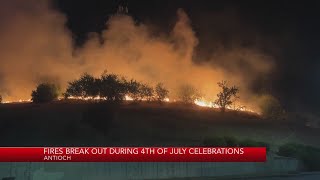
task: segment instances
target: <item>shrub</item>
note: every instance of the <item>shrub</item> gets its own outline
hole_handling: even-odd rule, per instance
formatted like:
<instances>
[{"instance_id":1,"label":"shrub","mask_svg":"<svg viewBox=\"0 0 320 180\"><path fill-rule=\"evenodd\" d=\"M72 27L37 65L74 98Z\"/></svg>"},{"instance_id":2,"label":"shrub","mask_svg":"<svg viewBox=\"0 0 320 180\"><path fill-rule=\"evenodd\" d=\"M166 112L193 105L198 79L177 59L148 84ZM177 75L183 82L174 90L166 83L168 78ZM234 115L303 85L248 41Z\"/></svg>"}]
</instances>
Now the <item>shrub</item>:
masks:
<instances>
[{"instance_id":1,"label":"shrub","mask_svg":"<svg viewBox=\"0 0 320 180\"><path fill-rule=\"evenodd\" d=\"M265 95L261 97L260 107L262 116L266 119L277 120L285 119L285 112L280 103L279 100L274 97L270 95Z\"/></svg>"},{"instance_id":2,"label":"shrub","mask_svg":"<svg viewBox=\"0 0 320 180\"><path fill-rule=\"evenodd\" d=\"M231 136L226 136L222 137L205 138L202 145L207 146L211 146L230 147L266 147L268 152L269 150L269 144L265 142L250 140L251 139L247 139L240 141L236 138Z\"/></svg>"},{"instance_id":3,"label":"shrub","mask_svg":"<svg viewBox=\"0 0 320 180\"><path fill-rule=\"evenodd\" d=\"M310 146L301 145L299 144L288 143L279 147L278 153L277 154L281 156L297 158L303 162L305 166L308 171L319 171L320 169L320 149Z\"/></svg>"},{"instance_id":4,"label":"shrub","mask_svg":"<svg viewBox=\"0 0 320 180\"><path fill-rule=\"evenodd\" d=\"M199 98L200 98L200 94L198 90L192 86L190 85L182 85L178 90L178 94L179 100L183 102L184 103L189 104L194 103L195 100Z\"/></svg>"},{"instance_id":5,"label":"shrub","mask_svg":"<svg viewBox=\"0 0 320 180\"><path fill-rule=\"evenodd\" d=\"M169 92L164 86L162 83L158 83L156 86L155 90L156 94L157 100L161 102L161 101L165 101L163 100L168 96Z\"/></svg>"},{"instance_id":6,"label":"shrub","mask_svg":"<svg viewBox=\"0 0 320 180\"><path fill-rule=\"evenodd\" d=\"M303 148L303 146L297 144L287 143L289 144L285 144L279 147L278 151L278 155L284 156L287 157L298 157L301 152L300 152Z\"/></svg>"},{"instance_id":7,"label":"shrub","mask_svg":"<svg viewBox=\"0 0 320 180\"><path fill-rule=\"evenodd\" d=\"M240 147L266 147L267 151L271 150L270 149L270 145L268 143L260 141L257 141L249 139L245 139L245 140L240 141L239 144Z\"/></svg>"},{"instance_id":8,"label":"shrub","mask_svg":"<svg viewBox=\"0 0 320 180\"><path fill-rule=\"evenodd\" d=\"M53 101L57 99L59 94L59 91L56 85L48 83L42 83L37 86L36 90L32 91L31 97L32 95L32 101L35 103L42 103L49 102Z\"/></svg>"}]
</instances>

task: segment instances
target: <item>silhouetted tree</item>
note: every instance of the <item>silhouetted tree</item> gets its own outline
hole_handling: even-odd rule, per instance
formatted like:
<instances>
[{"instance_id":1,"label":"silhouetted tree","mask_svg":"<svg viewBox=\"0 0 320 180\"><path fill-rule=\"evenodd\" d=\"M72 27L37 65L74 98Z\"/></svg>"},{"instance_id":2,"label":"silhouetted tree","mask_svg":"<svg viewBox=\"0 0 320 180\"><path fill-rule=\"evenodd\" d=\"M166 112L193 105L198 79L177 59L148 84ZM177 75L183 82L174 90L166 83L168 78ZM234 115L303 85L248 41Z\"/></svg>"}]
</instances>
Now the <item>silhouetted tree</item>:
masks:
<instances>
[{"instance_id":1,"label":"silhouetted tree","mask_svg":"<svg viewBox=\"0 0 320 180\"><path fill-rule=\"evenodd\" d=\"M99 90L100 80L93 77L93 76L86 73L80 77L80 79L70 82L67 88L66 93L64 93L65 98L67 98L70 96L80 97L84 98L89 97L93 98L99 95Z\"/></svg>"},{"instance_id":2,"label":"silhouetted tree","mask_svg":"<svg viewBox=\"0 0 320 180\"><path fill-rule=\"evenodd\" d=\"M189 104L194 103L195 100L199 98L200 98L200 94L198 90L191 85L182 85L178 90L178 94L179 100L185 103Z\"/></svg>"},{"instance_id":3,"label":"silhouetted tree","mask_svg":"<svg viewBox=\"0 0 320 180\"><path fill-rule=\"evenodd\" d=\"M2 103L2 96L0 94L0 103Z\"/></svg>"},{"instance_id":4,"label":"silhouetted tree","mask_svg":"<svg viewBox=\"0 0 320 180\"><path fill-rule=\"evenodd\" d=\"M70 99L71 93L70 95L67 91L63 93L62 94L62 95L66 101L69 97Z\"/></svg>"},{"instance_id":5,"label":"silhouetted tree","mask_svg":"<svg viewBox=\"0 0 320 180\"><path fill-rule=\"evenodd\" d=\"M119 78L119 76L114 74L109 74L105 73L101 76L100 83L100 96L106 98L106 100L111 101L122 101L126 98L125 97L127 90L124 78Z\"/></svg>"},{"instance_id":6,"label":"silhouetted tree","mask_svg":"<svg viewBox=\"0 0 320 180\"><path fill-rule=\"evenodd\" d=\"M158 83L156 86L155 90L156 94L156 96L157 100L161 102L161 101L165 101L163 100L168 96L169 92L164 86L162 83Z\"/></svg>"},{"instance_id":7,"label":"silhouetted tree","mask_svg":"<svg viewBox=\"0 0 320 180\"><path fill-rule=\"evenodd\" d=\"M66 99L71 96L78 97L84 97L84 92L81 85L79 80L75 80L73 81L68 83L68 86L65 93L63 94Z\"/></svg>"},{"instance_id":8,"label":"silhouetted tree","mask_svg":"<svg viewBox=\"0 0 320 180\"><path fill-rule=\"evenodd\" d=\"M135 80L131 79L130 81L126 81L125 84L127 92L128 95L135 101L142 100L141 93L141 86L143 85Z\"/></svg>"},{"instance_id":9,"label":"silhouetted tree","mask_svg":"<svg viewBox=\"0 0 320 180\"><path fill-rule=\"evenodd\" d=\"M228 87L230 86L228 86L226 81L222 81L217 83L221 90L217 95L218 99L214 102L219 106L220 106L222 112L224 112L226 108L227 107L233 104L236 99L238 99L237 93L238 95L239 89L235 86Z\"/></svg>"},{"instance_id":10,"label":"silhouetted tree","mask_svg":"<svg viewBox=\"0 0 320 180\"><path fill-rule=\"evenodd\" d=\"M91 75L85 73L85 74L81 76L80 80L80 84L81 84L83 88L85 98L86 97L95 97L99 95L99 90L100 80L95 78Z\"/></svg>"},{"instance_id":11,"label":"silhouetted tree","mask_svg":"<svg viewBox=\"0 0 320 180\"><path fill-rule=\"evenodd\" d=\"M146 84L141 84L140 88L139 92L140 90L140 94L142 99L147 99L145 100L149 101L153 100L154 96L154 89L150 86Z\"/></svg>"},{"instance_id":12,"label":"silhouetted tree","mask_svg":"<svg viewBox=\"0 0 320 180\"><path fill-rule=\"evenodd\" d=\"M65 94L63 95L66 97L72 96L77 97L83 97L81 98L85 97L85 93L83 85L81 81L79 80L81 79L77 79L77 80L72 81L68 83L68 86Z\"/></svg>"},{"instance_id":13,"label":"silhouetted tree","mask_svg":"<svg viewBox=\"0 0 320 180\"><path fill-rule=\"evenodd\" d=\"M37 86L36 90L32 91L31 97L32 95L32 101L35 103L41 103L50 102L57 99L59 94L59 91L56 85L48 83L42 83Z\"/></svg>"},{"instance_id":14,"label":"silhouetted tree","mask_svg":"<svg viewBox=\"0 0 320 180\"><path fill-rule=\"evenodd\" d=\"M63 93L65 99L71 96L80 97L84 98L87 97L91 97L93 98L99 95L102 99L106 99L108 101L123 101L126 95L130 96L134 101L145 100L151 101L155 96L154 89L148 85L137 81L133 79L129 81L124 78L119 76L115 74L110 74L105 71L100 78L95 78L88 74L83 74L80 78L69 83L65 93ZM163 101L168 95L168 90L164 88L162 84L158 84L157 87L156 96L159 101Z\"/></svg>"}]
</instances>

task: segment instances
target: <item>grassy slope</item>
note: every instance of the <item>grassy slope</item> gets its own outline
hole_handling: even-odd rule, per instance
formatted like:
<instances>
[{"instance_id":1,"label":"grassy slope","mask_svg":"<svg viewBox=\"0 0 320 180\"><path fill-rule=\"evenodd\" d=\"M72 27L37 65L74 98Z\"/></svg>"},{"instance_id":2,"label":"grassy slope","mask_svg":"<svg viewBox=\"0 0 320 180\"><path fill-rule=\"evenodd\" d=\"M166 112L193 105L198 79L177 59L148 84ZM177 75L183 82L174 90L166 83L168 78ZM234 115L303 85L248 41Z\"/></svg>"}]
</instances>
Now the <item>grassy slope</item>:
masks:
<instances>
[{"instance_id":1,"label":"grassy slope","mask_svg":"<svg viewBox=\"0 0 320 180\"><path fill-rule=\"evenodd\" d=\"M318 139L320 136L319 130L305 127L301 124L293 122L272 122L265 120L261 120L257 115L245 113L231 112L221 113L212 109L199 107L174 104L164 104L164 105L145 103L137 104L125 104L115 107L111 107L106 105L83 102L60 102L39 105L31 104L4 104L0 105L0 120L1 146L69 146L73 145L78 146L140 146L144 145L149 146L156 146L173 145L177 146L200 145L203 138L215 136L235 136L241 139L246 138L269 142L274 145L278 145L287 142L296 142L309 144L320 146Z\"/></svg>"}]
</instances>

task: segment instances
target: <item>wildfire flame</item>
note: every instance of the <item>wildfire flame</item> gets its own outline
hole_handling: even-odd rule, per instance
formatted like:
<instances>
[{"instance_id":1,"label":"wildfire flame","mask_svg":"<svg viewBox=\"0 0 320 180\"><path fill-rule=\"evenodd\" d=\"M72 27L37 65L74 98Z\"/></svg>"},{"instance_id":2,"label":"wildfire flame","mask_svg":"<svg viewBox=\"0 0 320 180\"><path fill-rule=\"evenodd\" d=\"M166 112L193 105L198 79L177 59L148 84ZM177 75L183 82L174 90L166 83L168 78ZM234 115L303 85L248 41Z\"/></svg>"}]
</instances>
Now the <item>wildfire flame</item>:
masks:
<instances>
[{"instance_id":1,"label":"wildfire flame","mask_svg":"<svg viewBox=\"0 0 320 180\"><path fill-rule=\"evenodd\" d=\"M125 95L125 100L128 101L133 101L133 98L127 95Z\"/></svg>"},{"instance_id":2,"label":"wildfire flame","mask_svg":"<svg viewBox=\"0 0 320 180\"><path fill-rule=\"evenodd\" d=\"M25 100L20 99L16 101L7 101L1 102L5 104L14 103L23 103L32 102L32 100L31 99Z\"/></svg>"},{"instance_id":3,"label":"wildfire flame","mask_svg":"<svg viewBox=\"0 0 320 180\"><path fill-rule=\"evenodd\" d=\"M202 100L197 99L197 100L194 101L194 105L195 104L199 106L206 107L215 108L219 108L219 106L211 102L209 102Z\"/></svg>"},{"instance_id":4,"label":"wildfire flame","mask_svg":"<svg viewBox=\"0 0 320 180\"><path fill-rule=\"evenodd\" d=\"M198 99L194 101L194 104L198 106L212 108L220 108L220 106L212 102L201 99ZM99 96L95 97L79 97L71 96L67 98L70 99L75 99L88 101L89 100L105 100L105 98ZM259 114L259 113L251 109L244 107L237 107L239 108L229 106L225 109L240 111L250 112ZM32 100L31 99L25 100L20 99L16 101L6 101L2 102L5 104L14 103L25 103L32 102ZM125 95L125 101L133 101L134 99L128 95ZM169 98L168 97L163 100L166 102L171 102ZM61 100L64 98L60 97L57 99ZM147 99L142 99L142 101L147 101ZM174 99L173 102L176 102Z\"/></svg>"},{"instance_id":5,"label":"wildfire flame","mask_svg":"<svg viewBox=\"0 0 320 180\"><path fill-rule=\"evenodd\" d=\"M216 108L220 108L220 106L212 102L210 102L203 100L198 99L194 101L194 105L195 104L202 107ZM227 106L226 109L240 111L250 112L259 114L259 113L249 108L243 107L245 106L235 107Z\"/></svg>"}]
</instances>

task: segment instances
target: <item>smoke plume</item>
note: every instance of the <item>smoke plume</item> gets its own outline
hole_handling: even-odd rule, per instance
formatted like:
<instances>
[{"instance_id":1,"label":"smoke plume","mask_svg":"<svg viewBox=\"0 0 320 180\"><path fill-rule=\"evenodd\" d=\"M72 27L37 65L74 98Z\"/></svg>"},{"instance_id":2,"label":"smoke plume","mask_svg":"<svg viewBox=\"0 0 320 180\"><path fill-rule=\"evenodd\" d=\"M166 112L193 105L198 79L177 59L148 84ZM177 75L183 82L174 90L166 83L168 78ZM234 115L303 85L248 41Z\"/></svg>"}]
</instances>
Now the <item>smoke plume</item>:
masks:
<instances>
[{"instance_id":1,"label":"smoke plume","mask_svg":"<svg viewBox=\"0 0 320 180\"><path fill-rule=\"evenodd\" d=\"M72 34L65 26L67 20L64 15L50 7L50 2L33 0L14 0L5 2L0 8L0 92L5 100L30 99L30 95L37 83L47 81L57 83L64 89L68 82L78 77L85 72L98 76L105 70L154 85L157 81L164 83L170 91L171 100L175 98L175 93L179 86L185 84L190 84L197 88L205 97L213 101L218 91L217 81L226 80L240 88L242 102L250 107L254 96L249 87L256 77L267 76L273 66L271 57L254 48L235 47L226 49L222 48L217 49L208 59L202 60L197 59L195 49L199 43L187 14L181 9L177 10L177 20L170 33L157 37L146 24L138 23L131 17L125 14L114 14L106 23L106 28L101 34L91 33L88 40L81 48L73 46Z\"/></svg>"}]
</instances>

